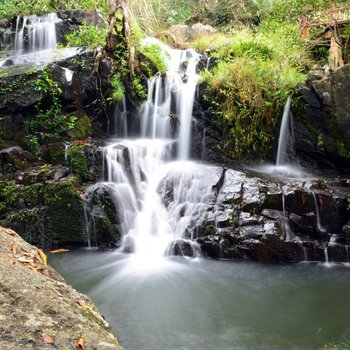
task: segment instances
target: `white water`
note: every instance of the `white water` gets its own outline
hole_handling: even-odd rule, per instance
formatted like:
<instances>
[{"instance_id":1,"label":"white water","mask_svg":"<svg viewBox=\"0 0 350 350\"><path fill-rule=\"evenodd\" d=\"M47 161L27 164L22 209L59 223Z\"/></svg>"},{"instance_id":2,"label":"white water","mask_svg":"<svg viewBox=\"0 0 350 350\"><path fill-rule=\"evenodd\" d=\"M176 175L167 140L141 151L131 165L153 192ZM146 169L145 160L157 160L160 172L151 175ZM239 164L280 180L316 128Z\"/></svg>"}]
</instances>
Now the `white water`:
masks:
<instances>
[{"instance_id":1,"label":"white water","mask_svg":"<svg viewBox=\"0 0 350 350\"><path fill-rule=\"evenodd\" d=\"M140 111L141 125L141 133L142 137L158 138L169 138L173 136L174 132L174 124L176 130L175 134L178 139L178 158L182 160L188 160L190 151L191 126L194 98L199 76L196 71L197 66L199 59L199 55L193 50L180 50L172 49L156 41L152 40L148 43L161 45L167 65L167 73L164 79L160 74L148 80L148 99L141 107Z\"/></svg>"},{"instance_id":2,"label":"white water","mask_svg":"<svg viewBox=\"0 0 350 350\"><path fill-rule=\"evenodd\" d=\"M315 192L313 191L311 191L311 193L313 197L315 206L316 224L317 231L320 233L325 233L326 231L326 229L322 226L320 213L318 199L317 201L317 196Z\"/></svg>"},{"instance_id":3,"label":"white water","mask_svg":"<svg viewBox=\"0 0 350 350\"><path fill-rule=\"evenodd\" d=\"M107 172L107 183L101 183L94 186L108 186L114 192L114 199L121 216L122 245L121 250L134 252L130 256L130 271L154 270L164 264L164 255L171 250L173 242L191 244L184 237L188 228L193 227L202 216L212 201L212 184L205 180L209 172L218 171L213 168L186 161L189 157L193 106L198 76L195 70L200 56L192 50L175 50L162 45L163 54L167 61L168 71L165 77L158 75L148 80L148 100L140 107L140 138L128 139L129 131L125 102L118 109L115 116L115 132L125 138L104 147ZM174 161L176 144L178 161ZM197 252L195 247L193 253Z\"/></svg>"},{"instance_id":4,"label":"white water","mask_svg":"<svg viewBox=\"0 0 350 350\"><path fill-rule=\"evenodd\" d=\"M276 166L286 165L287 161L287 147L290 142L291 136L290 125L289 127L290 119L290 109L292 100L291 96L289 96L285 105L281 124L279 138L277 155L276 160Z\"/></svg>"},{"instance_id":5,"label":"white water","mask_svg":"<svg viewBox=\"0 0 350 350\"><path fill-rule=\"evenodd\" d=\"M293 164L288 157L294 152L294 146L293 121L290 109L291 109L292 98L293 97L289 96L285 104L281 123L278 141L278 148L277 152L276 161L274 165L265 165L253 167L254 170L265 173L283 176L288 177L298 178L303 177L307 174L299 168L297 164Z\"/></svg>"},{"instance_id":6,"label":"white water","mask_svg":"<svg viewBox=\"0 0 350 350\"><path fill-rule=\"evenodd\" d=\"M0 67L7 66L23 65L40 66L44 66L50 62L59 60L64 58L68 58L76 54L80 50L77 48L71 48L57 49L56 24L61 21L54 12L49 14L43 15L17 16L16 29L13 51L9 52L0 63ZM66 75L67 83L70 83L70 72Z\"/></svg>"},{"instance_id":7,"label":"white water","mask_svg":"<svg viewBox=\"0 0 350 350\"><path fill-rule=\"evenodd\" d=\"M48 50L57 48L56 29L55 24L61 21L54 12L49 14L40 16L34 15L26 16L20 17L22 16L17 17L16 27L15 42L15 54L22 54L24 50L33 52L37 51ZM28 36L28 45L26 48L25 41L25 36Z\"/></svg>"}]
</instances>

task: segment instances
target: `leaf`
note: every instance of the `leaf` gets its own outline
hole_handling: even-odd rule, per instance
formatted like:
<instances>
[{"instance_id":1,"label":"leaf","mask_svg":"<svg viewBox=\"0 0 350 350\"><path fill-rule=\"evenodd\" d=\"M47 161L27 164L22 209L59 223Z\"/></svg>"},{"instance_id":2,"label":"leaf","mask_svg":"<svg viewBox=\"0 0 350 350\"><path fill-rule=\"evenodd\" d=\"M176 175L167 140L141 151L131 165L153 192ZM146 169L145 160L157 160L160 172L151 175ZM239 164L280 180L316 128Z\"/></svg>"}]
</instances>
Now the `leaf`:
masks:
<instances>
[{"instance_id":1,"label":"leaf","mask_svg":"<svg viewBox=\"0 0 350 350\"><path fill-rule=\"evenodd\" d=\"M22 256L18 258L17 261L23 263L34 263L34 262L33 258L29 258L24 256Z\"/></svg>"},{"instance_id":2,"label":"leaf","mask_svg":"<svg viewBox=\"0 0 350 350\"><path fill-rule=\"evenodd\" d=\"M44 265L47 265L47 258L46 256L41 249L37 248L37 251Z\"/></svg>"},{"instance_id":3,"label":"leaf","mask_svg":"<svg viewBox=\"0 0 350 350\"><path fill-rule=\"evenodd\" d=\"M54 342L53 338L46 334L42 334L43 341L47 344L55 345L54 344Z\"/></svg>"},{"instance_id":4,"label":"leaf","mask_svg":"<svg viewBox=\"0 0 350 350\"><path fill-rule=\"evenodd\" d=\"M49 276L49 274L47 270L42 268L37 268L36 270L42 274L46 276Z\"/></svg>"},{"instance_id":5,"label":"leaf","mask_svg":"<svg viewBox=\"0 0 350 350\"><path fill-rule=\"evenodd\" d=\"M79 337L76 341L75 343L76 345L76 349L85 349L84 343L84 339L83 337Z\"/></svg>"},{"instance_id":6,"label":"leaf","mask_svg":"<svg viewBox=\"0 0 350 350\"><path fill-rule=\"evenodd\" d=\"M69 252L69 249L58 249L54 250L51 250L50 253L57 254L55 253L60 253Z\"/></svg>"},{"instance_id":7,"label":"leaf","mask_svg":"<svg viewBox=\"0 0 350 350\"><path fill-rule=\"evenodd\" d=\"M86 309L91 310L92 308L91 306L85 303L78 300L75 300L75 303L79 305L82 309Z\"/></svg>"},{"instance_id":8,"label":"leaf","mask_svg":"<svg viewBox=\"0 0 350 350\"><path fill-rule=\"evenodd\" d=\"M11 250L13 254L16 254L17 252L17 247L15 243L14 242L11 246Z\"/></svg>"},{"instance_id":9,"label":"leaf","mask_svg":"<svg viewBox=\"0 0 350 350\"><path fill-rule=\"evenodd\" d=\"M63 295L58 291L52 287L48 287L55 292L58 296L63 297Z\"/></svg>"}]
</instances>

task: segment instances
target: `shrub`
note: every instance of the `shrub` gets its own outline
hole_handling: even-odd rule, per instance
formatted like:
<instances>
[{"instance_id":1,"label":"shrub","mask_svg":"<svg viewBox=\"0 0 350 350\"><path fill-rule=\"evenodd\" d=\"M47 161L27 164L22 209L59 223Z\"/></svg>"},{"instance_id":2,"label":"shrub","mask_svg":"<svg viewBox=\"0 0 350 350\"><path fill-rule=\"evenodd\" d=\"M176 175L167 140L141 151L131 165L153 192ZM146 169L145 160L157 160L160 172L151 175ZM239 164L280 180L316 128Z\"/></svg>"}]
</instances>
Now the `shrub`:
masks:
<instances>
[{"instance_id":1,"label":"shrub","mask_svg":"<svg viewBox=\"0 0 350 350\"><path fill-rule=\"evenodd\" d=\"M78 30L71 33L65 35L65 39L67 40L67 45L75 47L88 46L93 47L102 46L105 44L107 32L108 29L97 26L86 25L82 25Z\"/></svg>"}]
</instances>

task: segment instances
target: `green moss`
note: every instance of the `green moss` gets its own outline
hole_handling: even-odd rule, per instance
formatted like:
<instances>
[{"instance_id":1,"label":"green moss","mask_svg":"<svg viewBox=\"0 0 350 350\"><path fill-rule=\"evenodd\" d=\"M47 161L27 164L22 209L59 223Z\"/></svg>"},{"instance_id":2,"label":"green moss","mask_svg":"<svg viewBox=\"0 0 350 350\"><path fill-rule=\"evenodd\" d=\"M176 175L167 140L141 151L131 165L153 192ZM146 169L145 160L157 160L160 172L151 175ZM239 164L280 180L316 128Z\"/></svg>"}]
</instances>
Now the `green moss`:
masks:
<instances>
[{"instance_id":1,"label":"green moss","mask_svg":"<svg viewBox=\"0 0 350 350\"><path fill-rule=\"evenodd\" d=\"M15 208L18 202L20 191L20 189L18 185L16 185L14 181L0 181L0 213L3 213L11 209Z\"/></svg>"},{"instance_id":2,"label":"green moss","mask_svg":"<svg viewBox=\"0 0 350 350\"><path fill-rule=\"evenodd\" d=\"M79 192L76 187L76 180L71 178L72 179L65 180L58 182L49 183L46 187L44 196L47 209L48 226L53 235L53 241L58 242L78 242L80 243L85 242L84 234L84 222L83 203Z\"/></svg>"},{"instance_id":3,"label":"green moss","mask_svg":"<svg viewBox=\"0 0 350 350\"><path fill-rule=\"evenodd\" d=\"M44 196L43 198L44 193L44 189L45 187L43 183L35 183L35 184L28 186L24 187L23 191L21 193L21 197L23 197L24 202L26 206L30 208L39 206L44 204Z\"/></svg>"},{"instance_id":4,"label":"green moss","mask_svg":"<svg viewBox=\"0 0 350 350\"><path fill-rule=\"evenodd\" d=\"M68 163L73 173L74 174L78 176L84 181L89 181L94 180L94 175L90 172L89 168L89 164L85 153L85 145L83 144L78 144L74 143L70 148L68 152Z\"/></svg>"},{"instance_id":5,"label":"green moss","mask_svg":"<svg viewBox=\"0 0 350 350\"><path fill-rule=\"evenodd\" d=\"M93 131L92 123L90 119L87 115L81 115L83 116L78 116L72 129L68 131L68 135L73 139L84 139L92 135Z\"/></svg>"}]
</instances>

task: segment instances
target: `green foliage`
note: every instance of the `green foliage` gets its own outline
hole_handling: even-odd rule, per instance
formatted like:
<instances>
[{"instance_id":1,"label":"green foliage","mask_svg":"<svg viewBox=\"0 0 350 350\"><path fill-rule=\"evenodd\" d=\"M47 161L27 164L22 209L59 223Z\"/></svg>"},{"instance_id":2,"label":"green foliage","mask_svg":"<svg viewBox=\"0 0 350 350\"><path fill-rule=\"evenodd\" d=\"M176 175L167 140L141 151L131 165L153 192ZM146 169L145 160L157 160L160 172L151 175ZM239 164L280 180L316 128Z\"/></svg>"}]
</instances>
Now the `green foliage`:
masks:
<instances>
[{"instance_id":1,"label":"green foliage","mask_svg":"<svg viewBox=\"0 0 350 350\"><path fill-rule=\"evenodd\" d=\"M29 138L27 142L30 149L33 154L38 155L40 152L40 145L38 139L38 137L34 135Z\"/></svg>"},{"instance_id":2,"label":"green foliage","mask_svg":"<svg viewBox=\"0 0 350 350\"><path fill-rule=\"evenodd\" d=\"M59 10L84 9L99 9L107 18L108 14L108 5L107 1L103 0L2 0L0 3L0 18L3 19L10 20L14 17L19 15L40 14L55 12Z\"/></svg>"},{"instance_id":3,"label":"green foliage","mask_svg":"<svg viewBox=\"0 0 350 350\"><path fill-rule=\"evenodd\" d=\"M140 53L151 63L152 67L152 71L151 75L153 75L158 72L165 74L167 70L167 66L165 60L165 54L159 45L155 44L143 43L145 44L140 45L138 49L139 53Z\"/></svg>"},{"instance_id":4,"label":"green foliage","mask_svg":"<svg viewBox=\"0 0 350 350\"><path fill-rule=\"evenodd\" d=\"M50 69L45 68L35 82L34 90L40 93L41 97L37 105L37 114L28 118L26 121L26 127L29 132L34 135L29 142L32 150L36 151L36 144L38 140L36 135L42 132L60 135L64 134L68 130L74 127L75 119L67 116L62 113L61 106L60 95L62 92L57 83L50 78Z\"/></svg>"},{"instance_id":5,"label":"green foliage","mask_svg":"<svg viewBox=\"0 0 350 350\"><path fill-rule=\"evenodd\" d=\"M43 204L44 203L43 199L44 193L44 189L45 187L43 183L36 183L32 185L24 187L24 189L21 194L23 197L25 205L30 208L39 206Z\"/></svg>"},{"instance_id":6,"label":"green foliage","mask_svg":"<svg viewBox=\"0 0 350 350\"><path fill-rule=\"evenodd\" d=\"M208 85L207 98L210 102L212 111L216 117L216 123L218 128L223 131L223 137L220 147L232 156L240 158L249 157L253 154L258 154L261 158L270 150L278 118L288 95L292 94L294 87L305 79L301 57L305 48L294 31L294 27L263 23L261 31L257 34L247 30L237 35L233 32L224 44L211 53L217 63L211 71L205 71L202 76ZM285 41L275 39L282 33L292 33L285 36Z\"/></svg>"},{"instance_id":7,"label":"green foliage","mask_svg":"<svg viewBox=\"0 0 350 350\"><path fill-rule=\"evenodd\" d=\"M345 341L343 342L335 343L331 343L324 346L319 350L350 350L350 342L345 342Z\"/></svg>"},{"instance_id":8,"label":"green foliage","mask_svg":"<svg viewBox=\"0 0 350 350\"><path fill-rule=\"evenodd\" d=\"M110 82L112 89L111 100L115 103L122 101L124 97L125 93L125 89L121 79L121 77L119 73L117 73L113 75Z\"/></svg>"},{"instance_id":9,"label":"green foliage","mask_svg":"<svg viewBox=\"0 0 350 350\"><path fill-rule=\"evenodd\" d=\"M47 216L49 228L53 234L54 240L58 242L71 242L78 241L80 242L84 240L83 235L84 230L83 215L83 206L80 194L76 187L76 183L74 179L69 179L63 181L50 183L46 186L44 195L45 203L47 207Z\"/></svg>"},{"instance_id":10,"label":"green foliage","mask_svg":"<svg viewBox=\"0 0 350 350\"><path fill-rule=\"evenodd\" d=\"M139 78L135 76L132 81L133 89L135 92L137 96L140 100L145 100L147 97L147 90L145 86L144 86Z\"/></svg>"},{"instance_id":11,"label":"green foliage","mask_svg":"<svg viewBox=\"0 0 350 350\"><path fill-rule=\"evenodd\" d=\"M89 46L91 47L104 46L106 40L107 30L108 29L97 26L81 25L78 30L71 33L65 35L65 39L67 40L67 45L74 47Z\"/></svg>"}]
</instances>

